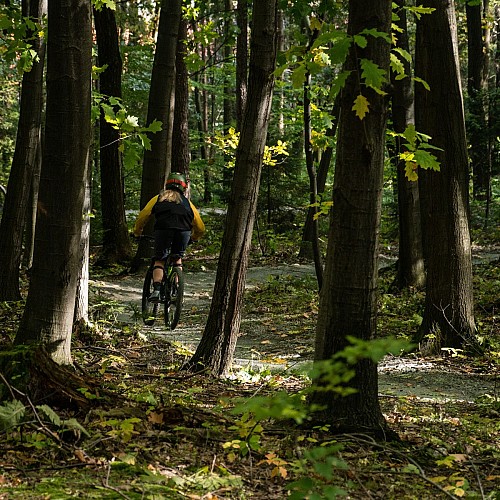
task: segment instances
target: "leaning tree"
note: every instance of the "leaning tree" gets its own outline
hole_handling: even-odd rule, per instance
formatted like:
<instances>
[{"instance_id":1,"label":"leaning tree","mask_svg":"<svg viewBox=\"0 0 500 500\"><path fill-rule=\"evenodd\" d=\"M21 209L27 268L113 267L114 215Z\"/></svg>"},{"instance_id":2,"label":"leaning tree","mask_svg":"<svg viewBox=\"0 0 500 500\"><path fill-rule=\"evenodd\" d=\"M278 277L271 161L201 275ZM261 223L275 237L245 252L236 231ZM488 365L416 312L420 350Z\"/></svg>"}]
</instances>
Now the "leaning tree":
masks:
<instances>
[{"instance_id":1,"label":"leaning tree","mask_svg":"<svg viewBox=\"0 0 500 500\"><path fill-rule=\"evenodd\" d=\"M277 0L254 0L247 101L245 108L240 139L236 154L236 161L224 232L211 307L203 335L199 345L188 365L193 370L207 366L215 374L222 375L230 368L240 327L242 303L250 247L256 211L262 164L273 93L277 40Z\"/></svg>"}]
</instances>

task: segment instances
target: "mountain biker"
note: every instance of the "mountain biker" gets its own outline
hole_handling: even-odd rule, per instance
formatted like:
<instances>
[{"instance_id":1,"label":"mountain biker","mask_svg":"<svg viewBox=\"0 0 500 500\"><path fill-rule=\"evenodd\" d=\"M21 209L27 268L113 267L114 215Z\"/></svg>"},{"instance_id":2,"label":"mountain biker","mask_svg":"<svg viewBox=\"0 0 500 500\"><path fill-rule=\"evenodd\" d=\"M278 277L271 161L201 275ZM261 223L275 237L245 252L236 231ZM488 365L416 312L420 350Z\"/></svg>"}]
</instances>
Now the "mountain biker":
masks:
<instances>
[{"instance_id":1,"label":"mountain biker","mask_svg":"<svg viewBox=\"0 0 500 500\"><path fill-rule=\"evenodd\" d=\"M150 200L140 212L135 223L134 236L140 236L151 215L155 216L154 232L155 246L153 274L153 291L148 300L152 302L160 301L160 286L163 279L165 262L169 254L175 255L173 265L182 267L182 258L189 243L197 241L205 234L205 226L196 207L188 200L184 194L188 186L185 176L180 173L172 172L167 178L164 189L157 195Z\"/></svg>"}]
</instances>

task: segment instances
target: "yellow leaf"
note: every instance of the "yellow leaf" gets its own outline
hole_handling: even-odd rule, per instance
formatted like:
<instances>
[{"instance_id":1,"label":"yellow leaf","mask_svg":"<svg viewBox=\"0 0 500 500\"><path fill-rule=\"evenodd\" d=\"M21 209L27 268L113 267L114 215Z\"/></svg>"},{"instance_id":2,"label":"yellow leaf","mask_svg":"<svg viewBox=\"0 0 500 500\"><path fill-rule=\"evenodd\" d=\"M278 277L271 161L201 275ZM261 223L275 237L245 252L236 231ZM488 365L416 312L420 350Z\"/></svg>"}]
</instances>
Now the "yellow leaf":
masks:
<instances>
[{"instance_id":1,"label":"yellow leaf","mask_svg":"<svg viewBox=\"0 0 500 500\"><path fill-rule=\"evenodd\" d=\"M312 16L310 19L310 26L311 30L321 30L322 24L320 20L316 17Z\"/></svg>"},{"instance_id":2,"label":"yellow leaf","mask_svg":"<svg viewBox=\"0 0 500 500\"><path fill-rule=\"evenodd\" d=\"M356 97L352 110L356 112L356 116L357 116L362 120L368 112L369 110L369 103L367 99L362 95L361 94Z\"/></svg>"},{"instance_id":3,"label":"yellow leaf","mask_svg":"<svg viewBox=\"0 0 500 500\"><path fill-rule=\"evenodd\" d=\"M459 497L463 497L465 495L465 491L461 488L457 488L454 490L454 494Z\"/></svg>"},{"instance_id":4,"label":"yellow leaf","mask_svg":"<svg viewBox=\"0 0 500 500\"><path fill-rule=\"evenodd\" d=\"M148 417L148 419L151 423L158 424L162 424L164 420L164 414L162 413L151 412Z\"/></svg>"},{"instance_id":5,"label":"yellow leaf","mask_svg":"<svg viewBox=\"0 0 500 500\"><path fill-rule=\"evenodd\" d=\"M409 181L416 181L418 180L417 167L418 169L416 162L411 161L407 161L405 164L405 174Z\"/></svg>"}]
</instances>

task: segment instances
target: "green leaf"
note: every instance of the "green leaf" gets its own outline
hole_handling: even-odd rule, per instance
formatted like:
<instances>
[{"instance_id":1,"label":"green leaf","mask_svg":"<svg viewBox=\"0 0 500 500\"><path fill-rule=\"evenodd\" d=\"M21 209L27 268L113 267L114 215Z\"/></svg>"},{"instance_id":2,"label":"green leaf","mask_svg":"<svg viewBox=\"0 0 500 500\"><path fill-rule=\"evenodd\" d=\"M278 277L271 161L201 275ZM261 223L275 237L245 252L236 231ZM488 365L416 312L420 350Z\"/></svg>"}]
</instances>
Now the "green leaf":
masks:
<instances>
[{"instance_id":1,"label":"green leaf","mask_svg":"<svg viewBox=\"0 0 500 500\"><path fill-rule=\"evenodd\" d=\"M413 79L414 81L422 84L426 90L430 91L430 87L426 81L418 77L414 77Z\"/></svg>"},{"instance_id":2,"label":"green leaf","mask_svg":"<svg viewBox=\"0 0 500 500\"><path fill-rule=\"evenodd\" d=\"M347 56L350 47L352 42L351 38L346 37L346 38L341 39L334 43L332 47L329 51L330 61L331 59L332 64L343 64Z\"/></svg>"},{"instance_id":3,"label":"green leaf","mask_svg":"<svg viewBox=\"0 0 500 500\"><path fill-rule=\"evenodd\" d=\"M398 75L403 77L406 76L404 64L402 62L394 53L390 53L390 64L392 71Z\"/></svg>"},{"instance_id":4,"label":"green leaf","mask_svg":"<svg viewBox=\"0 0 500 500\"><path fill-rule=\"evenodd\" d=\"M414 153L414 159L418 165L418 166L422 168L436 171L440 171L440 166L439 162L435 156L430 153L426 151L421 149L417 149Z\"/></svg>"},{"instance_id":5,"label":"green leaf","mask_svg":"<svg viewBox=\"0 0 500 500\"><path fill-rule=\"evenodd\" d=\"M368 35L373 37L376 38L383 38L387 43L391 43L391 40L389 34L385 32L379 31L374 28L369 28L371 29L364 29L360 34L364 35Z\"/></svg>"},{"instance_id":6,"label":"green leaf","mask_svg":"<svg viewBox=\"0 0 500 500\"><path fill-rule=\"evenodd\" d=\"M333 81L330 91L330 98L333 100L335 97L345 85L347 79L351 73L351 71L342 71L342 72L338 74L336 78Z\"/></svg>"},{"instance_id":7,"label":"green leaf","mask_svg":"<svg viewBox=\"0 0 500 500\"><path fill-rule=\"evenodd\" d=\"M299 65L292 73L291 79L294 88L299 88L303 85L307 71L307 69L304 64L299 64Z\"/></svg>"},{"instance_id":8,"label":"green leaf","mask_svg":"<svg viewBox=\"0 0 500 500\"><path fill-rule=\"evenodd\" d=\"M154 119L149 126L143 129L145 131L153 133L156 133L162 130L162 122L157 120L158 119Z\"/></svg>"},{"instance_id":9,"label":"green leaf","mask_svg":"<svg viewBox=\"0 0 500 500\"><path fill-rule=\"evenodd\" d=\"M382 69L376 64L372 61L368 59L362 58L360 63L362 70L362 76L365 80L366 85L370 87L380 94L385 96L385 92L381 88L383 84L386 80L386 71Z\"/></svg>"},{"instance_id":10,"label":"green leaf","mask_svg":"<svg viewBox=\"0 0 500 500\"><path fill-rule=\"evenodd\" d=\"M363 36L358 34L359 35L354 35L354 43L360 47L362 48L366 48L368 42L367 41L366 37Z\"/></svg>"},{"instance_id":11,"label":"green leaf","mask_svg":"<svg viewBox=\"0 0 500 500\"><path fill-rule=\"evenodd\" d=\"M419 6L406 6L407 10L408 10L414 14L417 19L420 19L422 14L430 14L436 10L435 8L430 8L424 7L421 5Z\"/></svg>"},{"instance_id":12,"label":"green leaf","mask_svg":"<svg viewBox=\"0 0 500 500\"><path fill-rule=\"evenodd\" d=\"M87 436L91 436L88 432L75 418L70 418L72 419L65 420L62 422L64 426L65 427L72 430L76 430Z\"/></svg>"},{"instance_id":13,"label":"green leaf","mask_svg":"<svg viewBox=\"0 0 500 500\"><path fill-rule=\"evenodd\" d=\"M62 421L58 414L50 407L46 405L40 405L42 406L37 406L37 409L45 415L47 416L51 423L57 426L58 427L60 427Z\"/></svg>"},{"instance_id":14,"label":"green leaf","mask_svg":"<svg viewBox=\"0 0 500 500\"><path fill-rule=\"evenodd\" d=\"M143 147L147 150L151 150L151 141L147 136L146 134L140 133L138 134L141 141Z\"/></svg>"},{"instance_id":15,"label":"green leaf","mask_svg":"<svg viewBox=\"0 0 500 500\"><path fill-rule=\"evenodd\" d=\"M18 400L4 402L0 407L0 430L5 431L12 427L18 426L25 414L25 406Z\"/></svg>"},{"instance_id":16,"label":"green leaf","mask_svg":"<svg viewBox=\"0 0 500 500\"><path fill-rule=\"evenodd\" d=\"M410 62L412 61L412 57L410 53L402 48L397 47L392 50L397 53L407 61Z\"/></svg>"}]
</instances>

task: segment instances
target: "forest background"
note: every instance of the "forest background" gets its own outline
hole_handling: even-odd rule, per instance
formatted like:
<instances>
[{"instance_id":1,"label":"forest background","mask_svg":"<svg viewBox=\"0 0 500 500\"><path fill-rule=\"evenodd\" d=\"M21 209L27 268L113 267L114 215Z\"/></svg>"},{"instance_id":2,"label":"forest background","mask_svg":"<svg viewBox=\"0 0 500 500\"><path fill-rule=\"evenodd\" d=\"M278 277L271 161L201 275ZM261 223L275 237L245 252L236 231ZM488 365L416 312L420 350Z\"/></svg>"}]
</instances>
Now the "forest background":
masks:
<instances>
[{"instance_id":1,"label":"forest background","mask_svg":"<svg viewBox=\"0 0 500 500\"><path fill-rule=\"evenodd\" d=\"M288 2L276 10L273 2L202 2L186 5L166 0L161 4L95 3L92 23L87 2L62 2L51 8L83 8L51 27L52 47L69 50L68 36L81 51L48 63L46 100L43 81L45 31L41 3L2 6L2 91L0 183L8 188L0 230L0 290L5 333L3 340L1 429L4 442L0 485L7 498L95 496L101 498L263 497L330 498L348 493L354 498L430 498L447 497L494 498L498 493L498 394L486 394L476 402L444 403L417 401L406 398L380 402L376 390L376 363L388 348L400 353L406 340L417 341L421 354L438 353L455 369L494 375L498 368L498 281L499 185L497 104L498 8L495 2L457 2L455 13L441 2L406 6L396 1L392 18L387 16L389 2L374 2L371 7L387 31L365 24L357 2ZM110 322L117 305L107 301L88 302L88 279L142 270L151 248L143 241L137 246L128 235L136 213L157 191L169 170L187 173L191 181L191 198L202 210L209 231L192 253L188 265L194 271L219 266L212 307L199 349L188 355L145 334L141 327ZM243 306L241 280L248 265L313 261L317 279L265 283L247 299L246 314L267 304L282 322L283 305L296 313L292 324L316 339L316 361L341 353L324 398L308 394L311 374L230 371ZM335 338L327 311L337 311L339 298L360 274L366 307L362 322L342 326L360 340L346 352L346 333L333 348L328 339ZM361 224L335 195L335 186L372 193L364 212L379 215ZM381 154L369 165L375 176L364 175L349 147L363 152L365 134ZM423 197L424 210L449 216L424 228L423 248L417 231L415 201ZM354 240L369 242L362 270L334 268L343 255L358 266ZM429 56L417 23L424 34L444 25L450 44L433 45ZM492 255L468 274L466 254L469 235L475 252ZM233 373L232 379L178 372L188 357L193 368L208 367L213 374ZM351 94L349 64L359 64L363 92ZM57 216L34 236L37 208L54 212ZM67 70L80 82L66 94L55 74ZM377 277L379 251L399 262ZM425 94L434 91L439 112L423 115ZM437 180L467 188L459 202ZM327 404L326 418L319 418L303 401ZM68 254L67 281L49 278L62 275L58 255ZM447 307L432 294L444 287L454 295ZM347 393L341 405L335 394L352 384L362 397ZM343 411L352 419L352 428L335 429ZM379 442L378 427L390 438L404 438L396 445ZM454 48L460 56L459 75L450 75ZM433 262L426 289L423 253ZM428 203L432 183L444 205ZM59 371L53 361L78 367L76 372ZM372 344L378 310L378 336L391 341ZM265 127L255 123L269 100ZM248 397L228 417L237 396ZM248 51L252 32L263 38ZM331 298L325 291L321 308L317 289L333 290ZM458 229L450 241L444 226ZM234 310L218 303L228 296ZM415 121L411 116L413 92L416 98ZM404 108L403 127L398 120L398 108ZM45 122L45 149L39 145ZM392 101L391 113L379 112ZM461 112L463 80L465 116ZM429 256L443 253L444 262ZM42 350L22 348L33 343ZM124 372L133 380L122 383Z\"/></svg>"}]
</instances>

